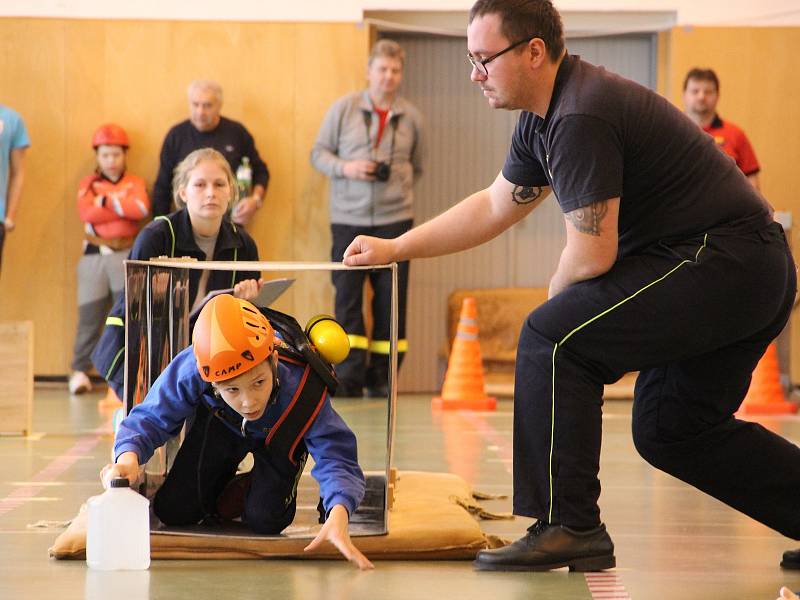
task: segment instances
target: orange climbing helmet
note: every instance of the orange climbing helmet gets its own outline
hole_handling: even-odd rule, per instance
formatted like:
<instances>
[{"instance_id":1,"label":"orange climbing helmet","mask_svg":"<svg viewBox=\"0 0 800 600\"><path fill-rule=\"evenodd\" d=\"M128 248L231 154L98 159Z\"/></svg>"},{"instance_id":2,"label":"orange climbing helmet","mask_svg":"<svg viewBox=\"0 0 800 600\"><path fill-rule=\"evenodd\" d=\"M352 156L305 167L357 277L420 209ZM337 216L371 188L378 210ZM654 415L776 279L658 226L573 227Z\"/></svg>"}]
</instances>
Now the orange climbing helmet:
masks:
<instances>
[{"instance_id":1,"label":"orange climbing helmet","mask_svg":"<svg viewBox=\"0 0 800 600\"><path fill-rule=\"evenodd\" d=\"M210 382L219 382L235 377L253 368L271 356L275 347L275 333L267 318L251 303L228 294L220 294L205 304L200 313L193 330L193 347L198 369L203 380Z\"/></svg>"},{"instance_id":2,"label":"orange climbing helmet","mask_svg":"<svg viewBox=\"0 0 800 600\"><path fill-rule=\"evenodd\" d=\"M125 148L129 148L129 140L126 132L121 126L111 123L100 126L94 133L92 137L92 145L95 149L102 145L116 145Z\"/></svg>"}]
</instances>

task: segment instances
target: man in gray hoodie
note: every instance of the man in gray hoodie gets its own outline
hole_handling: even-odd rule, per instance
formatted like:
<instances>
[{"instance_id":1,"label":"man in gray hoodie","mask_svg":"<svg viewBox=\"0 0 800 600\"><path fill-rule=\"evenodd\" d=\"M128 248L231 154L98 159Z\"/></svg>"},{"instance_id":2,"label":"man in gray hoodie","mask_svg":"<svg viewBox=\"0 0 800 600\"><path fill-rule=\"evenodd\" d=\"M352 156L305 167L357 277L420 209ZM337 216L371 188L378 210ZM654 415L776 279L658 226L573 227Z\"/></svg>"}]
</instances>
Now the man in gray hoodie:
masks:
<instances>
[{"instance_id":1,"label":"man in gray hoodie","mask_svg":"<svg viewBox=\"0 0 800 600\"><path fill-rule=\"evenodd\" d=\"M341 261L345 249L358 234L392 238L409 230L413 223L413 183L422 172L421 115L413 105L397 95L403 73L405 51L392 40L380 40L373 46L367 69L368 89L339 98L327 112L311 153L311 162L315 168L330 178L330 203L332 238L332 261ZM336 290L336 317L348 334L352 351L347 360L337 366L340 396L361 396L365 388L369 396L385 396L387 392L390 324L391 276L387 270L369 271L333 271L332 279ZM405 336L405 317L409 267L406 261L400 263L398 277L399 316L398 347L401 361L407 347ZM372 308L374 323L371 341L367 337L362 312L363 282L368 275L374 293Z\"/></svg>"}]
</instances>

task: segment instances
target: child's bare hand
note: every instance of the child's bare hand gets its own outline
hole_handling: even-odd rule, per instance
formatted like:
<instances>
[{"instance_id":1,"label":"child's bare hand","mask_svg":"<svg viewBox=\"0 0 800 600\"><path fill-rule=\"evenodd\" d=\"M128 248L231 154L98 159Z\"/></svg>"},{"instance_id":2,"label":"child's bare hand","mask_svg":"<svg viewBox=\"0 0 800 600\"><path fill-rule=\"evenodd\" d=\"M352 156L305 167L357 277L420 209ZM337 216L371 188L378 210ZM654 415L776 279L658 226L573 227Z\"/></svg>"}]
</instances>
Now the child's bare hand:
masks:
<instances>
[{"instance_id":1,"label":"child's bare hand","mask_svg":"<svg viewBox=\"0 0 800 600\"><path fill-rule=\"evenodd\" d=\"M324 541L329 541L340 551L343 556L362 570L374 569L374 565L353 545L348 532L349 515L346 508L338 503L331 511L327 520L316 537L303 551L311 551L320 547Z\"/></svg>"},{"instance_id":2,"label":"child's bare hand","mask_svg":"<svg viewBox=\"0 0 800 600\"><path fill-rule=\"evenodd\" d=\"M139 479L140 469L138 462L138 456L133 452L123 452L117 459L117 463L110 463L104 466L100 474L101 483L106 490L110 485L112 479L119 478L127 478L131 487L133 487Z\"/></svg>"}]
</instances>

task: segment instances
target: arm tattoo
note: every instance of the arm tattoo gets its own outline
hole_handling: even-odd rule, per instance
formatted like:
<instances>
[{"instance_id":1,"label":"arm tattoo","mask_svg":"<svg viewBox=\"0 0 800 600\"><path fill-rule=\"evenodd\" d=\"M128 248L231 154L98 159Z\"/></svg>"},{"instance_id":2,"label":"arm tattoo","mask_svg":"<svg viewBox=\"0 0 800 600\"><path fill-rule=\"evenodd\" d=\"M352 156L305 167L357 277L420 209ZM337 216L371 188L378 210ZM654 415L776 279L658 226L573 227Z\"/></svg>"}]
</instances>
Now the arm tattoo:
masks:
<instances>
[{"instance_id":1,"label":"arm tattoo","mask_svg":"<svg viewBox=\"0 0 800 600\"><path fill-rule=\"evenodd\" d=\"M600 224L608 212L607 201L603 200L575 210L565 214L565 216L579 232L596 236L600 236Z\"/></svg>"},{"instance_id":2,"label":"arm tattoo","mask_svg":"<svg viewBox=\"0 0 800 600\"><path fill-rule=\"evenodd\" d=\"M532 203L540 197L542 193L542 187L531 187L515 186L512 192L512 201L518 205L524 205Z\"/></svg>"}]
</instances>

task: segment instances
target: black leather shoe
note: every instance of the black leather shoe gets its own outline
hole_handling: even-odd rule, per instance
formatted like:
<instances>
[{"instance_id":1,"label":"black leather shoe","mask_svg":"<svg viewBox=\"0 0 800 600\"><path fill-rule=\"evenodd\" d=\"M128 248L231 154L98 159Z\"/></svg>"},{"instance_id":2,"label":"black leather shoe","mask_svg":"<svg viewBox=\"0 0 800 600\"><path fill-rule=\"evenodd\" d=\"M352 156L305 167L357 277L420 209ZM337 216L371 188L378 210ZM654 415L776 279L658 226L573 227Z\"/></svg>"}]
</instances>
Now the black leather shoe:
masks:
<instances>
[{"instance_id":1,"label":"black leather shoe","mask_svg":"<svg viewBox=\"0 0 800 600\"><path fill-rule=\"evenodd\" d=\"M548 524L542 521L537 521L524 537L503 548L479 551L473 565L477 570L494 571L545 571L568 566L570 571L598 571L615 567L614 545L603 524L589 531L576 531L564 526Z\"/></svg>"},{"instance_id":2,"label":"black leather shoe","mask_svg":"<svg viewBox=\"0 0 800 600\"><path fill-rule=\"evenodd\" d=\"M800 570L800 548L795 550L790 550L783 553L783 557L780 566L785 569Z\"/></svg>"}]
</instances>

